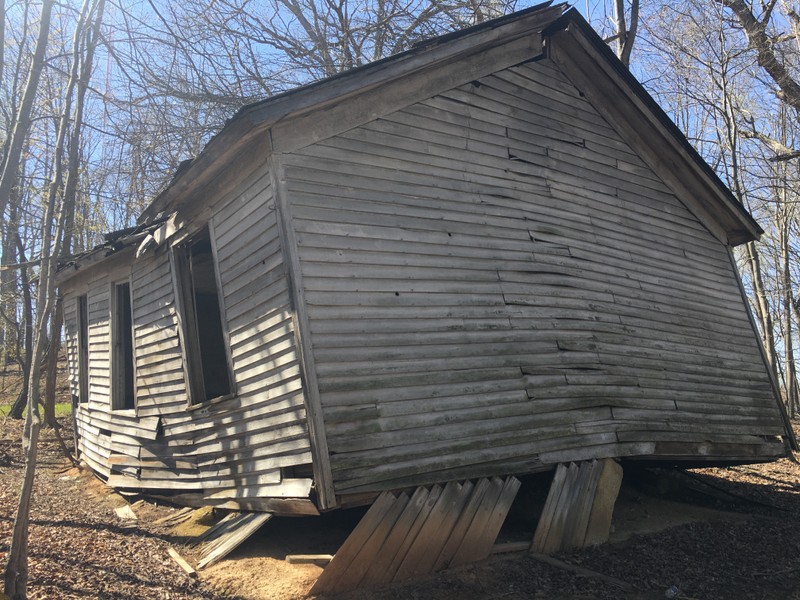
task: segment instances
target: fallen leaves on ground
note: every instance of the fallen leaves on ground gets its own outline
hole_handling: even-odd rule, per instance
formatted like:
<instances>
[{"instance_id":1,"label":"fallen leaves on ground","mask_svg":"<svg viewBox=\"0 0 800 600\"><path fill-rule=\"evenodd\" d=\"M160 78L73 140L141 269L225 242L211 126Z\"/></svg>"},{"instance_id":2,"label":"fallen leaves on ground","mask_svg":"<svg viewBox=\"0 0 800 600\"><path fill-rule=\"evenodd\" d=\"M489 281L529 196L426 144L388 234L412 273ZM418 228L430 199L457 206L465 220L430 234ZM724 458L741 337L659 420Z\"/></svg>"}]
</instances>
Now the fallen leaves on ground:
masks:
<instances>
[{"instance_id":1,"label":"fallen leaves on ground","mask_svg":"<svg viewBox=\"0 0 800 600\"><path fill-rule=\"evenodd\" d=\"M486 561L376 590L354 592L343 597L353 600L460 599L499 599L508 600L586 598L609 599L652 599L669 597L688 600L747 599L800 599L800 465L788 459L768 464L692 470L686 477L695 484L677 492L677 499L724 511L736 511L736 518L721 518L676 526L660 532L633 536L622 542L561 554L556 558L628 583L635 591L627 592L607 581L586 577L536 560L524 554L494 557ZM167 512L148 503L135 507L139 520L122 520L114 510L121 500L101 483L76 469L67 470L51 431L43 430L41 465L37 475L30 531L30 599L106 598L111 599L212 599L224 597L201 580L190 579L168 556L167 547L180 542L152 522ZM23 468L20 439L21 422L0 418L0 560L5 561ZM241 573L249 577L258 576L257 559L252 573Z\"/></svg>"}]
</instances>

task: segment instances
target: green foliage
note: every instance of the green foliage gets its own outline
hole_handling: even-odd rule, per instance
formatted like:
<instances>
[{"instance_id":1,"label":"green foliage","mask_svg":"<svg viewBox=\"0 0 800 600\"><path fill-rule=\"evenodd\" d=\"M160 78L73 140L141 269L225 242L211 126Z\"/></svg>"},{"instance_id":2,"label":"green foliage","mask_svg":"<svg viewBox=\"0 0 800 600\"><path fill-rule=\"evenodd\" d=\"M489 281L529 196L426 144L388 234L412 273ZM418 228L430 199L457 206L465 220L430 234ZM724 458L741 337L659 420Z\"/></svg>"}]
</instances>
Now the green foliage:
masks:
<instances>
[{"instance_id":1,"label":"green foliage","mask_svg":"<svg viewBox=\"0 0 800 600\"><path fill-rule=\"evenodd\" d=\"M55 414L57 418L67 417L71 416L72 412L71 403L67 402L62 403L56 403L55 408ZM9 415L12 405L10 404L0 404L0 417L6 417Z\"/></svg>"}]
</instances>

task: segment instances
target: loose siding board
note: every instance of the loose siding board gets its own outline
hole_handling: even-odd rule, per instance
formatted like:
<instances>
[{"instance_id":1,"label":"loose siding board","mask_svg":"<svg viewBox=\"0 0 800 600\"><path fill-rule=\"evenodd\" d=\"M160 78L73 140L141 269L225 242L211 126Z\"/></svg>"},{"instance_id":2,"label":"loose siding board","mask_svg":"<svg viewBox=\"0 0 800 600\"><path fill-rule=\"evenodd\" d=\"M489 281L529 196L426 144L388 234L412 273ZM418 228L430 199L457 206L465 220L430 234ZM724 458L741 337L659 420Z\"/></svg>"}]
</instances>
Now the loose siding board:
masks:
<instances>
[{"instance_id":1,"label":"loose siding board","mask_svg":"<svg viewBox=\"0 0 800 600\"><path fill-rule=\"evenodd\" d=\"M507 69L284 156L290 212L296 235L336 492L345 493L440 481L457 476L498 475L542 468L544 463L586 457L653 455L660 448L678 456L672 443L717 443L732 455L773 457L777 444L758 444L782 433L782 424L726 251L548 59Z\"/></svg>"}]
</instances>

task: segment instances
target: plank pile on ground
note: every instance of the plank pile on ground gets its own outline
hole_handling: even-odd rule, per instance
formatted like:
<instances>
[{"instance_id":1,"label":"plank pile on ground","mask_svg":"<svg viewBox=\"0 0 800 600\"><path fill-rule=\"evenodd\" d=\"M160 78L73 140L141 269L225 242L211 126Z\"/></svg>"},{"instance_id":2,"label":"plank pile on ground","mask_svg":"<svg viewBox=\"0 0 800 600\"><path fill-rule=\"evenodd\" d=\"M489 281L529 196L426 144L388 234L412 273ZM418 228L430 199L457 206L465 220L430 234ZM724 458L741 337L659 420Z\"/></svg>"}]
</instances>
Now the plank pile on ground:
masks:
<instances>
[{"instance_id":1,"label":"plank pile on ground","mask_svg":"<svg viewBox=\"0 0 800 600\"><path fill-rule=\"evenodd\" d=\"M197 569L203 569L221 560L257 531L272 517L272 513L240 513L234 512L225 517L194 541L194 545L200 549L200 558L197 564Z\"/></svg>"}]
</instances>

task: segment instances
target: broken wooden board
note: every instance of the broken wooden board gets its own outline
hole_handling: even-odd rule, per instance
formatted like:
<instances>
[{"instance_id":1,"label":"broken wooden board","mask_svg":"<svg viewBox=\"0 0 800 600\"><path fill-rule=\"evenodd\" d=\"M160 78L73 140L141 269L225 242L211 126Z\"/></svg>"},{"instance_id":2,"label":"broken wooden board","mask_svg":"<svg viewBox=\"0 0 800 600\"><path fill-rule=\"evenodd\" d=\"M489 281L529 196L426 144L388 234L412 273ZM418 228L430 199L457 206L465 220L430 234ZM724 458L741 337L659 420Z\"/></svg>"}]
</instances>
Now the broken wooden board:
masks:
<instances>
[{"instance_id":1,"label":"broken wooden board","mask_svg":"<svg viewBox=\"0 0 800 600\"><path fill-rule=\"evenodd\" d=\"M173 547L168 547L168 554L176 563L189 577L196 578L197 574L195 570Z\"/></svg>"},{"instance_id":2,"label":"broken wooden board","mask_svg":"<svg viewBox=\"0 0 800 600\"><path fill-rule=\"evenodd\" d=\"M115 508L115 512L120 519L125 520L137 520L137 516L128 504Z\"/></svg>"},{"instance_id":3,"label":"broken wooden board","mask_svg":"<svg viewBox=\"0 0 800 600\"><path fill-rule=\"evenodd\" d=\"M272 513L231 513L195 540L194 544L200 548L200 559L197 564L197 569L203 569L221 560L257 531L272 517Z\"/></svg>"},{"instance_id":4,"label":"broken wooden board","mask_svg":"<svg viewBox=\"0 0 800 600\"><path fill-rule=\"evenodd\" d=\"M443 486L418 487L411 496L405 492L384 492L376 500L333 558L311 590L311 595L340 593L360 587L373 586L424 575L447 566L486 558L491 552L498 533L521 484L515 477L496 478L475 481L450 482Z\"/></svg>"},{"instance_id":5,"label":"broken wooden board","mask_svg":"<svg viewBox=\"0 0 800 600\"><path fill-rule=\"evenodd\" d=\"M286 555L285 560L288 564L312 564L318 566L324 567L329 564L333 557L333 555L327 554L289 554L291 555Z\"/></svg>"},{"instance_id":6,"label":"broken wooden board","mask_svg":"<svg viewBox=\"0 0 800 600\"><path fill-rule=\"evenodd\" d=\"M622 468L611 458L558 465L531 546L531 553L547 554L604 542L608 539L613 509L622 479Z\"/></svg>"},{"instance_id":7,"label":"broken wooden board","mask_svg":"<svg viewBox=\"0 0 800 600\"><path fill-rule=\"evenodd\" d=\"M615 460L607 459L602 461L602 469L598 476L597 487L589 518L584 542L584 546L594 545L606 542L609 536L613 511L622 481L623 473L622 467Z\"/></svg>"},{"instance_id":8,"label":"broken wooden board","mask_svg":"<svg viewBox=\"0 0 800 600\"><path fill-rule=\"evenodd\" d=\"M176 526L190 519L195 509L191 507L185 507L172 513L153 522L154 525L170 527Z\"/></svg>"}]
</instances>

